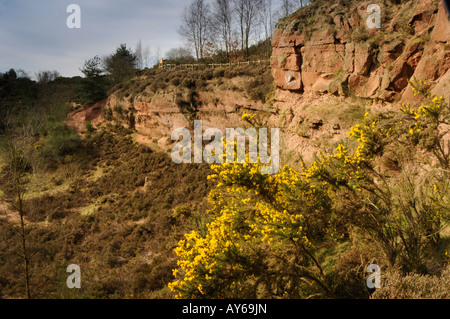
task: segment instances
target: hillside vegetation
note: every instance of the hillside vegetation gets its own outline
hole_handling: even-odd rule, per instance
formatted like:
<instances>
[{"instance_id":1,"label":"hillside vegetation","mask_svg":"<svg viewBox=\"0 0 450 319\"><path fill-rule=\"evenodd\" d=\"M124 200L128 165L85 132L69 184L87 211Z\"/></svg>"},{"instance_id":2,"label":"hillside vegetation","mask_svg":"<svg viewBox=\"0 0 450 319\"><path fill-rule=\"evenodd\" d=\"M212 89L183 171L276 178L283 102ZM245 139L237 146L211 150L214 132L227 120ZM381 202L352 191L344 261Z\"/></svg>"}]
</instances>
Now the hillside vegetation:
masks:
<instances>
[{"instance_id":1,"label":"hillside vegetation","mask_svg":"<svg viewBox=\"0 0 450 319\"><path fill-rule=\"evenodd\" d=\"M138 297L145 298L170 296L164 292L171 279L172 268L176 265L172 250L186 229L202 221L202 215L187 216L185 207L198 209L199 214L205 211L205 198L211 185L206 178L210 170L206 165L194 166L176 166L166 154L155 153L145 146L136 145L127 131L112 128L97 132L83 141L77 149L61 158L51 167L37 171L28 177L24 207L27 224L27 238L30 244L28 252L33 253L31 286L33 298L85 298ZM21 297L24 288L23 273L19 256L20 238L13 228L15 211L7 209L5 217L1 221L1 253L0 282L4 295L12 297ZM83 291L73 292L66 289L65 267L75 262L83 269ZM2 168L0 177L4 201L15 204L14 188L9 178L9 166Z\"/></svg>"},{"instance_id":2,"label":"hillside vegetation","mask_svg":"<svg viewBox=\"0 0 450 319\"><path fill-rule=\"evenodd\" d=\"M202 298L226 297L255 298L367 298L371 292L365 285L365 269L370 262L381 265L386 284L375 296L392 298L399 288L388 284L407 279L410 273L435 276L419 278L425 289L435 282L443 283L421 296L448 296L448 285L437 277L445 275L449 259L449 180L448 176L449 154L446 144L449 106L442 98L429 96L427 84L418 84L419 94L426 95L422 102L414 106L406 105L402 110L365 115L364 120L353 128L332 153L322 155L299 171L286 166L279 175L261 176L258 164L192 165L175 165L167 153L156 152L133 141L134 131L109 124L91 132L68 148L55 147L62 137L64 146L72 139L62 124L48 120L46 134L33 137L24 144L20 130L9 139L22 146L25 191L24 206L32 273L31 280L32 296L43 298L168 298L176 296ZM14 229L17 218L14 182L10 177L12 168L5 155L1 175L3 203L0 280L3 294L9 297L21 297L24 289L20 254L20 237ZM65 267L74 262L83 268L83 289L75 292L65 288ZM244 114L242 124L259 126L257 118ZM410 295L414 289L406 280L401 295Z\"/></svg>"},{"instance_id":3,"label":"hillside vegetation","mask_svg":"<svg viewBox=\"0 0 450 319\"><path fill-rule=\"evenodd\" d=\"M368 50L360 50L362 61L350 48L352 67L362 66L359 71L325 70L333 61L321 45L336 52L338 28L321 34L319 26L335 24L328 14L333 11L345 21L353 18L338 8L357 3L343 0L330 8L325 1L318 0L280 22L273 41L272 67L264 63L216 68L209 67L135 70L133 54L123 44L110 58L112 72L104 74L98 56L84 63L85 78L59 78L37 82L18 76L13 69L0 76L0 298L265 298L284 299L355 298L450 298L450 175L450 103L440 92L446 85L448 48L437 38L436 72L427 78L427 72L408 72L391 81L402 84L398 90L387 89L393 97L358 94L350 76L362 79L378 74L380 63L372 53L381 51L360 25L340 34ZM193 120L202 120L205 127L281 128L281 169L277 175L261 175L261 162L214 164L174 164L169 153L174 145L169 136L176 127L193 128ZM376 35L386 45L399 38L402 32L421 33L428 48L435 28L429 24L422 30L397 26L396 33ZM82 289L67 289L67 265L78 264L82 272ZM377 265L381 272L381 288L370 288L367 283L369 265ZM405 4L388 0L382 3L399 6L398 23L416 16ZM113 70L123 64L119 57L126 56L129 65L124 74ZM425 7L424 17L436 18L436 12ZM424 51L419 40L416 53ZM258 46L247 51L260 54ZM395 104L400 97L409 101Z\"/></svg>"},{"instance_id":4,"label":"hillside vegetation","mask_svg":"<svg viewBox=\"0 0 450 319\"><path fill-rule=\"evenodd\" d=\"M278 175L261 175L260 170L261 164L219 164L211 166L215 173L209 177L217 183L209 195L211 208L208 212L212 222L187 234L176 250L179 260L175 272L177 280L169 286L181 298L368 298L373 291L366 286L366 268L372 263L381 267L385 281L373 296L383 298L393 298L409 296L433 298L448 298L448 264L450 204L449 179L450 150L448 144L449 106L442 97L430 97L427 84L418 85L412 84L418 94L426 96L421 104L413 106L407 104L398 112L367 113L363 121L352 128L332 154L321 154L311 163L305 163L300 171L286 165ZM257 127L247 115L242 118ZM417 281L413 285L409 276L416 276ZM430 274L436 277L419 277Z\"/></svg>"}]
</instances>

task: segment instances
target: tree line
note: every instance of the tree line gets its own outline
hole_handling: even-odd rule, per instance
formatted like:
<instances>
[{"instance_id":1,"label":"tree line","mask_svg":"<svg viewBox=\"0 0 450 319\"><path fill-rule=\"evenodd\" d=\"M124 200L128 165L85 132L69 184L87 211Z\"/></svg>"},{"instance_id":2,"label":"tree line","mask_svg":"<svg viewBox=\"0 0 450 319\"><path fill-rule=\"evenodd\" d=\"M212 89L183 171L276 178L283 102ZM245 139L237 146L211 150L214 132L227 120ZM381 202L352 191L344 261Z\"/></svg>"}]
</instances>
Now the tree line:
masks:
<instances>
[{"instance_id":1,"label":"tree line","mask_svg":"<svg viewBox=\"0 0 450 319\"><path fill-rule=\"evenodd\" d=\"M207 58L213 55L222 54L228 62L238 58L237 50L246 60L250 55L249 49L251 45L262 39L266 44L266 56L270 56L270 42L276 23L279 19L292 13L299 8L310 4L312 0L283 0L279 1L271 0L194 0L185 8L182 18L181 24L178 31L193 51L197 60Z\"/></svg>"}]
</instances>

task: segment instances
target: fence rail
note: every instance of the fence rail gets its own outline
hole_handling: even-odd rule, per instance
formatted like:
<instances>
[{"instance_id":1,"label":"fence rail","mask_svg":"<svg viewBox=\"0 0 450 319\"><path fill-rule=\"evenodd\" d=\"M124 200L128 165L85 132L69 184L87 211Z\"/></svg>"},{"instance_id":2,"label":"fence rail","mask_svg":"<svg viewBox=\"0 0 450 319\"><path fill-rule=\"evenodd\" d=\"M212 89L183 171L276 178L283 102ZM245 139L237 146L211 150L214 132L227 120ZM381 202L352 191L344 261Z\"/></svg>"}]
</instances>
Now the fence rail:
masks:
<instances>
[{"instance_id":1,"label":"fence rail","mask_svg":"<svg viewBox=\"0 0 450 319\"><path fill-rule=\"evenodd\" d=\"M166 69L166 70L175 69L184 69L207 68L228 67L255 64L265 64L270 63L270 60L255 60L257 61L252 61L228 63L202 64L203 63L191 64L167 64L161 63L159 64L159 68Z\"/></svg>"}]
</instances>

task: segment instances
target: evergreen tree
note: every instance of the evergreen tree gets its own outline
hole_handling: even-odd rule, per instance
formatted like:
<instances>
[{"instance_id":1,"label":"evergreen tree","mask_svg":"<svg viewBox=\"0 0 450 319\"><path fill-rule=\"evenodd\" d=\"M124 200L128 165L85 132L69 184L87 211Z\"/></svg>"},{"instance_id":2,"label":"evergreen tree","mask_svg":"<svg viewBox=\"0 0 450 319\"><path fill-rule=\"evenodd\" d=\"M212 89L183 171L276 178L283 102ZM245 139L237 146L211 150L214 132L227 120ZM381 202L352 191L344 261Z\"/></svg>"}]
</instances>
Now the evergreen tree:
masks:
<instances>
[{"instance_id":1,"label":"evergreen tree","mask_svg":"<svg viewBox=\"0 0 450 319\"><path fill-rule=\"evenodd\" d=\"M101 61L99 57L95 55L95 57L86 61L83 67L80 71L86 76L81 82L79 89L80 102L85 103L94 103L105 98L108 86L107 80L101 67Z\"/></svg>"},{"instance_id":2,"label":"evergreen tree","mask_svg":"<svg viewBox=\"0 0 450 319\"><path fill-rule=\"evenodd\" d=\"M126 44L121 44L114 54L105 58L104 61L105 69L115 83L119 83L123 81L132 77L136 69L138 59L134 53L128 49L127 50Z\"/></svg>"}]
</instances>

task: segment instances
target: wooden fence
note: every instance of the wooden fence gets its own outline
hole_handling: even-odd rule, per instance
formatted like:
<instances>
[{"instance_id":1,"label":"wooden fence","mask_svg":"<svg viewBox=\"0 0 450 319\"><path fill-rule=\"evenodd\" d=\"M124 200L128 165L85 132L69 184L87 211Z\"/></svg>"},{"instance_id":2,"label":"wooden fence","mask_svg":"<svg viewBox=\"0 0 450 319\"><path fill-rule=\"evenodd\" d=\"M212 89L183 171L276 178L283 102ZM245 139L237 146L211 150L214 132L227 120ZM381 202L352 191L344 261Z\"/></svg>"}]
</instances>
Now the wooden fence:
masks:
<instances>
[{"instance_id":1,"label":"wooden fence","mask_svg":"<svg viewBox=\"0 0 450 319\"><path fill-rule=\"evenodd\" d=\"M228 67L244 65L257 64L269 64L271 60L255 60L257 61L236 62L232 63L206 64L199 63L195 64L167 64L161 63L159 64L159 68L168 69L166 70L175 69L186 69L213 68Z\"/></svg>"}]
</instances>

